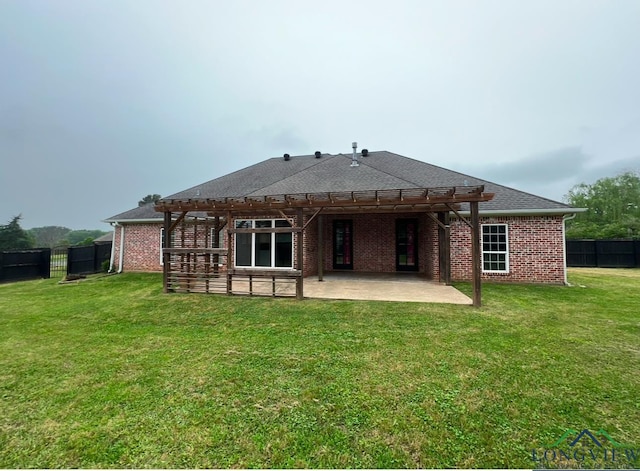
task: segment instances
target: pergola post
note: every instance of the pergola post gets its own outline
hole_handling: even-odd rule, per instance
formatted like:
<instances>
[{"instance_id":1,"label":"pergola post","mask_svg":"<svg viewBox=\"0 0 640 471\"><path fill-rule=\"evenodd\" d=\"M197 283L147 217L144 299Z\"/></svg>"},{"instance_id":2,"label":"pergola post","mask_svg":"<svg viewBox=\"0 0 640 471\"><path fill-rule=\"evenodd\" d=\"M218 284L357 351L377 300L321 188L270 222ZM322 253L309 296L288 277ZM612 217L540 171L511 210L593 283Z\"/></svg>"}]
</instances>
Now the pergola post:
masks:
<instances>
[{"instance_id":1,"label":"pergola post","mask_svg":"<svg viewBox=\"0 0 640 471\"><path fill-rule=\"evenodd\" d=\"M323 281L324 261L323 259L324 255L323 251L324 247L323 232L323 228L324 216L319 214L318 219L318 223L317 225L318 229L317 244L318 242L317 253L318 261L317 259L318 267L318 281Z\"/></svg>"},{"instance_id":2,"label":"pergola post","mask_svg":"<svg viewBox=\"0 0 640 471\"><path fill-rule=\"evenodd\" d=\"M472 260L472 273L473 295L473 307L481 307L481 265L480 242L480 231L479 212L478 208L479 204L476 200L470 203L471 216Z\"/></svg>"},{"instance_id":3,"label":"pergola post","mask_svg":"<svg viewBox=\"0 0 640 471\"><path fill-rule=\"evenodd\" d=\"M439 230L439 241L440 281L447 285L451 285L451 269L450 246L450 216L449 212L438 212Z\"/></svg>"},{"instance_id":4,"label":"pergola post","mask_svg":"<svg viewBox=\"0 0 640 471\"><path fill-rule=\"evenodd\" d=\"M165 211L164 216L163 245L162 243L163 248L171 248L171 238L170 234L171 228L171 219L172 215L171 211ZM168 292L168 283L170 264L170 254L163 250L162 258L163 262L163 292L166 293Z\"/></svg>"},{"instance_id":5,"label":"pergola post","mask_svg":"<svg viewBox=\"0 0 640 471\"><path fill-rule=\"evenodd\" d=\"M227 218L227 273L226 294L230 296L232 289L232 277L231 272L234 267L233 259L232 254L232 244L233 240L232 229L233 225L232 224L231 211L227 211L226 220Z\"/></svg>"},{"instance_id":6,"label":"pergola post","mask_svg":"<svg viewBox=\"0 0 640 471\"><path fill-rule=\"evenodd\" d=\"M302 228L304 224L303 217L303 208L298 208L296 213L297 215L297 225L301 230L295 232L296 236L297 252L296 260L297 268L300 272L300 274L296 279L296 297L299 301L303 299L303 279L304 269L303 264L304 252L303 241L304 237Z\"/></svg>"},{"instance_id":7,"label":"pergola post","mask_svg":"<svg viewBox=\"0 0 640 471\"><path fill-rule=\"evenodd\" d=\"M214 231L212 244L214 248L220 248L220 239L219 235L220 229L220 217L215 215L214 222ZM213 257L213 261L214 265L213 270L215 274L218 274L219 268L219 255L214 253Z\"/></svg>"}]
</instances>

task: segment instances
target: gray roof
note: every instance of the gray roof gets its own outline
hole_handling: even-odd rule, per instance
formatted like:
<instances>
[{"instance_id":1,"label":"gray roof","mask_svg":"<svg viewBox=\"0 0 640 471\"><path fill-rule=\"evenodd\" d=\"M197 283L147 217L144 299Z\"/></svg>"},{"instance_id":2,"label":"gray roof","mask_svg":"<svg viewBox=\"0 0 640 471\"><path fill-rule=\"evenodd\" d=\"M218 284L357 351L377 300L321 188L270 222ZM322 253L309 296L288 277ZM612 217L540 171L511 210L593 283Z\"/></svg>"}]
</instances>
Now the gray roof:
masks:
<instances>
[{"instance_id":1,"label":"gray roof","mask_svg":"<svg viewBox=\"0 0 640 471\"><path fill-rule=\"evenodd\" d=\"M153 202L143 206L137 207L119 214L113 216L104 220L104 222L110 223L111 222L149 222L153 223L157 222L159 223L163 222L163 213L155 211ZM205 212L190 212L188 216L195 217L199 217L203 218L207 216Z\"/></svg>"},{"instance_id":2,"label":"gray roof","mask_svg":"<svg viewBox=\"0 0 640 471\"><path fill-rule=\"evenodd\" d=\"M154 204L146 204L146 205L134 208L106 219L104 222L119 222L125 220L134 220L138 221L151 220L155 219L162 223L163 217L163 213L156 212L154 208Z\"/></svg>"},{"instance_id":3,"label":"gray roof","mask_svg":"<svg viewBox=\"0 0 640 471\"><path fill-rule=\"evenodd\" d=\"M359 167L350 167L352 154L322 154L321 159L312 155L292 156L288 162L281 157L272 158L166 197L161 200L218 199L228 197L263 196L303 193L443 187L484 185L486 193L495 193L494 199L480 204L480 212L504 211L512 213L532 211L571 212L572 208L565 204L444 168L386 151L375 151L364 157L359 153ZM153 205L149 204L111 217L106 222L133 220L162 220L162 213L156 212ZM469 205L463 205L462 209L467 210Z\"/></svg>"},{"instance_id":4,"label":"gray roof","mask_svg":"<svg viewBox=\"0 0 640 471\"><path fill-rule=\"evenodd\" d=\"M568 205L508 187L386 151L371 152L365 157L359 156L360 166L350 167L352 156L348 154L324 154L317 160L313 155L293 156L286 162L282 157L269 159L251 166L167 197L162 200L211 199L229 197L262 196L302 193L418 188L485 185L485 192L495 193L494 199L480 204L480 211L555 210L572 209Z\"/></svg>"},{"instance_id":5,"label":"gray roof","mask_svg":"<svg viewBox=\"0 0 640 471\"><path fill-rule=\"evenodd\" d=\"M114 232L112 231L106 234L95 239L94 238L94 243L108 243L113 241L113 238Z\"/></svg>"}]
</instances>

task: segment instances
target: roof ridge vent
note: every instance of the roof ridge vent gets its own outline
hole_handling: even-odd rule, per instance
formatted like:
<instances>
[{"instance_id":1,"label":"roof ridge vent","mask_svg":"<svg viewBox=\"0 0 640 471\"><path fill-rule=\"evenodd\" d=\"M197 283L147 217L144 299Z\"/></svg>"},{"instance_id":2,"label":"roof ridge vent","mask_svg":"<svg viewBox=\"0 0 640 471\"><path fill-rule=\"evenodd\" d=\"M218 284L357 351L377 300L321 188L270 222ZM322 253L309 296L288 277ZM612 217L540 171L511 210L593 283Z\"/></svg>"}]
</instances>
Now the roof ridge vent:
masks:
<instances>
[{"instance_id":1,"label":"roof ridge vent","mask_svg":"<svg viewBox=\"0 0 640 471\"><path fill-rule=\"evenodd\" d=\"M361 154L364 157L368 156L368 151L369 153L368 149L362 149Z\"/></svg>"},{"instance_id":2,"label":"roof ridge vent","mask_svg":"<svg viewBox=\"0 0 640 471\"><path fill-rule=\"evenodd\" d=\"M321 158L322 154L320 151L315 151L315 158L317 159Z\"/></svg>"},{"instance_id":3,"label":"roof ridge vent","mask_svg":"<svg viewBox=\"0 0 640 471\"><path fill-rule=\"evenodd\" d=\"M289 161L290 159L290 154L286 153L283 155L284 161Z\"/></svg>"}]
</instances>

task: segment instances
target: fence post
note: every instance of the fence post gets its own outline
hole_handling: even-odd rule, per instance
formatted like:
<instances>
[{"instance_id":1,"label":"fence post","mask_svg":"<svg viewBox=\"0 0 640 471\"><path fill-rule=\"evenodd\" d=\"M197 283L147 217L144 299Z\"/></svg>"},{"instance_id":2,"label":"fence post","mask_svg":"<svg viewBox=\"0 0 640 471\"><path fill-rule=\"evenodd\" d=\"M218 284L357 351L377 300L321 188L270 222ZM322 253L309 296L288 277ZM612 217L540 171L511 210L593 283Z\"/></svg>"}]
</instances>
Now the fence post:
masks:
<instances>
[{"instance_id":1,"label":"fence post","mask_svg":"<svg viewBox=\"0 0 640 471\"><path fill-rule=\"evenodd\" d=\"M97 243L96 245L94 241L93 246L93 268L96 273L100 271L100 267L98 265L99 261L98 254L98 248Z\"/></svg>"},{"instance_id":2,"label":"fence post","mask_svg":"<svg viewBox=\"0 0 640 471\"><path fill-rule=\"evenodd\" d=\"M0 251L0 281L4 280L3 279L3 272L4 264L3 262L4 252Z\"/></svg>"},{"instance_id":3,"label":"fence post","mask_svg":"<svg viewBox=\"0 0 640 471\"><path fill-rule=\"evenodd\" d=\"M51 265L51 248L46 248L41 250L41 259L40 261L41 265L40 270L43 278L48 279L52 276L50 271Z\"/></svg>"},{"instance_id":4,"label":"fence post","mask_svg":"<svg viewBox=\"0 0 640 471\"><path fill-rule=\"evenodd\" d=\"M70 245L68 248L67 246L67 254L66 271L66 275L69 275L70 273L72 248Z\"/></svg>"}]
</instances>

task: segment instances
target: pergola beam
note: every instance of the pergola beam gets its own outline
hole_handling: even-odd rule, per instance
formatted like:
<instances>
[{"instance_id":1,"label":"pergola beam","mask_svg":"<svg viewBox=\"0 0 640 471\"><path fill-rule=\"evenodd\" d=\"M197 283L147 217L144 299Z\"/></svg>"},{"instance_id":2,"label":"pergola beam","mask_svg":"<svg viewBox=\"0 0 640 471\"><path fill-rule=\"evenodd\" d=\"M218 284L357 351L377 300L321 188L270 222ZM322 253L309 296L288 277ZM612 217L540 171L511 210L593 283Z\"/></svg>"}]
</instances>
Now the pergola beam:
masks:
<instances>
[{"instance_id":1,"label":"pergola beam","mask_svg":"<svg viewBox=\"0 0 640 471\"><path fill-rule=\"evenodd\" d=\"M441 203L457 204L462 202L483 201L488 201L493 198L493 194L485 194L483 185L473 187L417 188L390 190L374 190L343 192L335 192L291 194L257 197L232 197L213 199L161 200L156 205L157 211L228 210L238 211L245 210L253 211L267 209L278 210L303 207L308 208L337 207L378 207L388 205L431 205Z\"/></svg>"}]
</instances>

